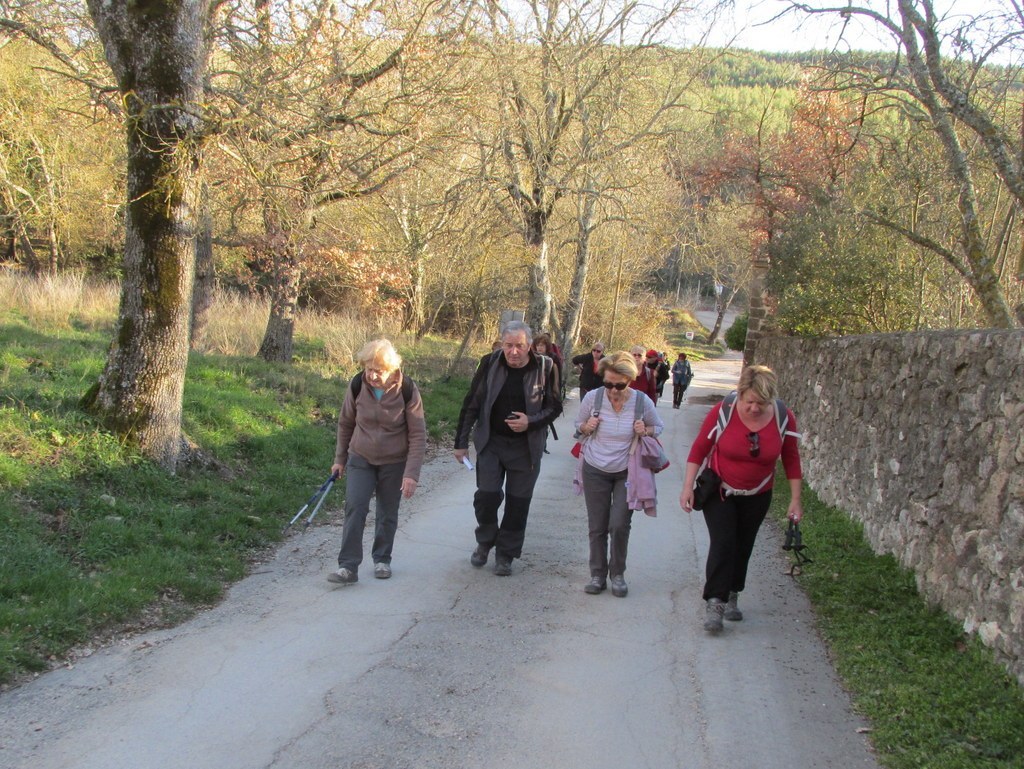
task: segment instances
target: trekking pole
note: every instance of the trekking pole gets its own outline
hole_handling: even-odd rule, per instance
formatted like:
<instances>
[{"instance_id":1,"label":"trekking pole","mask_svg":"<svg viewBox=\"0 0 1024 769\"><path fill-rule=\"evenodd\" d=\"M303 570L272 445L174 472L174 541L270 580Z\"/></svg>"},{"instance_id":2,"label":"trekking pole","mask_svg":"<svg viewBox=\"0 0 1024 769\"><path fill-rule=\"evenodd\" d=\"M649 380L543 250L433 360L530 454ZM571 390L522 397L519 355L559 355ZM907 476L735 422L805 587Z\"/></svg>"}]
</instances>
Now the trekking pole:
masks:
<instances>
[{"instance_id":1,"label":"trekking pole","mask_svg":"<svg viewBox=\"0 0 1024 769\"><path fill-rule=\"evenodd\" d=\"M282 535L286 533L291 526L301 517L314 501L317 501L314 509L305 523L303 529L305 532L333 485L338 476L337 472L332 474L320 487L300 509L296 514L282 529Z\"/></svg>"}]
</instances>

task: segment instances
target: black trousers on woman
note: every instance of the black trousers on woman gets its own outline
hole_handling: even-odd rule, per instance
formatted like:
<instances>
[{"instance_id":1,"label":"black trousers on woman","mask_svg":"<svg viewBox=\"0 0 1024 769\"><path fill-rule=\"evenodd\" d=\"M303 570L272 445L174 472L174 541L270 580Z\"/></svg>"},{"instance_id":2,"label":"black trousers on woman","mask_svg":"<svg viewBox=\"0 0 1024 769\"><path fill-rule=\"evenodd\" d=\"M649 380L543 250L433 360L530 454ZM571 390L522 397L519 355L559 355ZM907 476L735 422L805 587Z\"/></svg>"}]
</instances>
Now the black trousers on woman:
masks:
<instances>
[{"instance_id":1,"label":"black trousers on woman","mask_svg":"<svg viewBox=\"0 0 1024 769\"><path fill-rule=\"evenodd\" d=\"M724 500L716 496L706 504L703 511L710 538L710 544L706 568L706 580L703 592L703 599L717 598L725 602L730 592L740 592L744 589L748 565L759 528L767 515L773 493L769 490L753 496L727 496Z\"/></svg>"}]
</instances>

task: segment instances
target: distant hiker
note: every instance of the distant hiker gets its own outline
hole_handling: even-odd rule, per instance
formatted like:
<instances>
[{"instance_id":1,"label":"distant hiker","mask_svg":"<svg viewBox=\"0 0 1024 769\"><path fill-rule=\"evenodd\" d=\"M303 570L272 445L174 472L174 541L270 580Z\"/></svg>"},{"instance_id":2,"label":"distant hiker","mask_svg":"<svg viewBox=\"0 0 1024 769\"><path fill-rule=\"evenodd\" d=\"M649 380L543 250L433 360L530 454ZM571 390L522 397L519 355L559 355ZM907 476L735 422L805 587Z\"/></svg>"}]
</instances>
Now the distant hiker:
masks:
<instances>
[{"instance_id":1,"label":"distant hiker","mask_svg":"<svg viewBox=\"0 0 1024 769\"><path fill-rule=\"evenodd\" d=\"M635 345L630 348L630 352L637 366L638 372L636 378L630 383L630 387L644 393L656 404L657 400L656 371L657 352L649 349L645 354L643 346ZM647 365L650 360L654 365Z\"/></svg>"},{"instance_id":2,"label":"distant hiker","mask_svg":"<svg viewBox=\"0 0 1024 769\"><path fill-rule=\"evenodd\" d=\"M587 392L601 386L600 378L597 372L598 364L604 354L605 346L603 342L598 341L593 344L590 352L574 356L570 362L579 369L579 393L581 401Z\"/></svg>"},{"instance_id":3,"label":"distant hiker","mask_svg":"<svg viewBox=\"0 0 1024 769\"><path fill-rule=\"evenodd\" d=\"M694 510L694 483L705 460L720 479L720 487L702 507L710 538L703 598L707 602L704 629L713 633L721 632L723 618L734 621L742 620L742 613L738 608L738 595L744 588L748 565L758 531L771 502L776 463L780 456L792 492L787 517L797 523L802 519L801 488L802 474L794 415L777 396L776 375L768 367L756 365L743 369L736 391L709 411L690 450L680 501L683 511Z\"/></svg>"},{"instance_id":4,"label":"distant hiker","mask_svg":"<svg viewBox=\"0 0 1024 769\"><path fill-rule=\"evenodd\" d=\"M612 595L626 597L628 589L624 577L632 514L628 499L630 486L638 487L638 479L631 476L631 451L639 435L657 436L664 426L652 401L643 394L628 387L637 375L637 366L630 354L622 350L604 357L599 364L603 387L588 394L581 403L575 423L582 443L579 474L587 509L590 547L589 565L591 578L583 590L590 595L602 593L610 580Z\"/></svg>"},{"instance_id":5,"label":"distant hiker","mask_svg":"<svg viewBox=\"0 0 1024 769\"><path fill-rule=\"evenodd\" d=\"M389 340L379 339L368 342L355 356L363 370L353 377L346 391L338 422L336 452L331 474L347 475L342 543L338 559L339 569L327 577L330 582L349 585L358 581L358 569L363 559L363 534L371 497L376 496L375 529L372 551L375 578L391 578L392 551L398 523L398 511L401 497L410 498L416 490L426 448L426 432L422 400L418 387L400 371L401 358Z\"/></svg>"},{"instance_id":6,"label":"distant hiker","mask_svg":"<svg viewBox=\"0 0 1024 769\"><path fill-rule=\"evenodd\" d=\"M662 352L657 353L657 363L654 369L656 373L656 387L657 395L659 399L663 396L663 391L665 383L670 377L670 369L666 361L666 353Z\"/></svg>"},{"instance_id":7,"label":"distant hiker","mask_svg":"<svg viewBox=\"0 0 1024 769\"><path fill-rule=\"evenodd\" d=\"M685 353L679 352L678 357L672 367L671 372L673 387L673 408L678 409L681 405L685 392L689 385L693 377L692 368Z\"/></svg>"},{"instance_id":8,"label":"distant hiker","mask_svg":"<svg viewBox=\"0 0 1024 769\"><path fill-rule=\"evenodd\" d=\"M502 331L502 348L481 360L462 406L456 431L454 457L459 462L466 461L471 434L477 452L476 469L477 490L474 496L477 546L470 558L472 565L480 567L486 564L491 548L495 549L495 575L510 576L512 560L521 556L532 495L539 472L548 426L563 412L558 390L558 380L551 358L538 355L531 350L532 333L528 324L512 320ZM504 500L504 512L499 525L498 510Z\"/></svg>"},{"instance_id":9,"label":"distant hiker","mask_svg":"<svg viewBox=\"0 0 1024 769\"><path fill-rule=\"evenodd\" d=\"M546 332L542 332L533 338L532 348L535 353L539 355L545 355L551 358L554 364L554 369L559 379L559 388L560 397L564 397L563 382L563 358L558 345L553 342L550 335Z\"/></svg>"}]
</instances>

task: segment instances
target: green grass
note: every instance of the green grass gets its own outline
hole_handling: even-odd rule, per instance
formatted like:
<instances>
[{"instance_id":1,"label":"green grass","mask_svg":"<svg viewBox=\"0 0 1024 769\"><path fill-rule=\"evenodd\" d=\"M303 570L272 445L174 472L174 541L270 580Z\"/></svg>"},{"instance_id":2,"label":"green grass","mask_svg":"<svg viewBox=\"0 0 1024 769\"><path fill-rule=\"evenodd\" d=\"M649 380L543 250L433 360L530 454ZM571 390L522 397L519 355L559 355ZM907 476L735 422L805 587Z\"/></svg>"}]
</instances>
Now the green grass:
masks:
<instances>
[{"instance_id":1,"label":"green grass","mask_svg":"<svg viewBox=\"0 0 1024 769\"><path fill-rule=\"evenodd\" d=\"M917 591L913 576L890 556L876 556L864 539L862 528L841 511L826 506L805 488L803 539L813 563L806 566L798 579L813 603L821 632L828 643L837 669L853 697L856 708L872 722L871 739L884 766L894 769L964 769L1024 767L1024 690L993 660L993 654L975 638L968 638L948 615L926 604ZM773 513L783 526L789 490L777 487Z\"/></svg>"},{"instance_id":2,"label":"green grass","mask_svg":"<svg viewBox=\"0 0 1024 769\"><path fill-rule=\"evenodd\" d=\"M120 442L77 407L79 399L101 372L109 339L107 333L69 330L42 333L9 314L0 330L0 683L46 668L76 645L133 623L176 622L196 608L218 601L226 585L243 576L252 558L279 540L282 526L327 476L333 457L336 419L350 371L327 376L302 363L290 366L228 356L193 356L189 364L184 403L184 430L210 461L169 476ZM424 397L430 437L442 442L451 436L468 378L439 382L416 376ZM405 353L426 372L434 365L432 345ZM343 483L333 497L336 504L343 494Z\"/></svg>"},{"instance_id":3,"label":"green grass","mask_svg":"<svg viewBox=\"0 0 1024 769\"><path fill-rule=\"evenodd\" d=\"M709 359L720 358L723 353L723 348L717 344L711 345L705 344L708 331L692 314L684 310L676 309L669 312L669 325L666 331L666 339L669 345L669 351L668 361L670 365L676 360L678 352L686 353L691 364ZM693 332L694 336L693 340L686 339L686 332Z\"/></svg>"}]
</instances>

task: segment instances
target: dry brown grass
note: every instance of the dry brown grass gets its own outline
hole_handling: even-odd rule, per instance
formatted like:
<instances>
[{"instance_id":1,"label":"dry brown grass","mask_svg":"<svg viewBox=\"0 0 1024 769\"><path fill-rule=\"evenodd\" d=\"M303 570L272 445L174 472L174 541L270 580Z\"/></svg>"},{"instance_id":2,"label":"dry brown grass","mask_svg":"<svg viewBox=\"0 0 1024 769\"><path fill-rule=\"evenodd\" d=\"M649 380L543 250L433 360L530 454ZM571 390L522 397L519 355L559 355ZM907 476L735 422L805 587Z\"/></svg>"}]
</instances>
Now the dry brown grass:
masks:
<instances>
[{"instance_id":1,"label":"dry brown grass","mask_svg":"<svg viewBox=\"0 0 1024 769\"><path fill-rule=\"evenodd\" d=\"M116 319L120 296L120 287L116 282L95 280L80 273L65 273L54 276L35 277L10 269L0 269L0 292L6 307L24 316L30 325L37 328L60 329L75 326L90 329L111 327ZM269 301L225 290L216 297L205 331L197 346L198 352L237 356L254 356L258 352L269 316ZM353 356L368 339L386 335L398 344L401 336L395 324L383 324L363 316L327 314L309 310L299 310L296 319L296 338L323 341L322 363L326 367L351 368Z\"/></svg>"},{"instance_id":2,"label":"dry brown grass","mask_svg":"<svg viewBox=\"0 0 1024 769\"><path fill-rule=\"evenodd\" d=\"M39 328L70 328L72 323L91 330L112 324L116 317L119 301L119 286L114 281L101 281L87 277L80 273L65 273L53 276L34 277L9 269L0 269L0 295L4 296L8 307L23 314L31 326Z\"/></svg>"}]
</instances>

